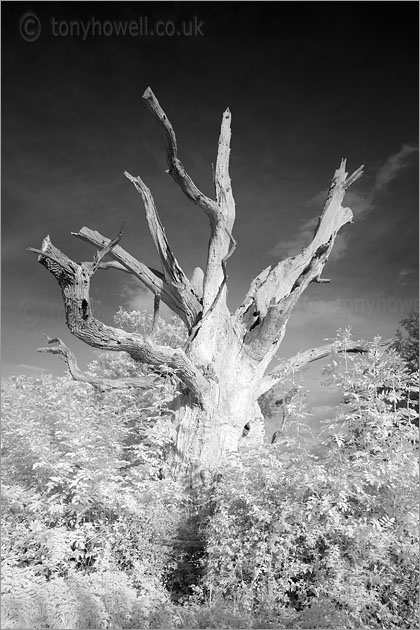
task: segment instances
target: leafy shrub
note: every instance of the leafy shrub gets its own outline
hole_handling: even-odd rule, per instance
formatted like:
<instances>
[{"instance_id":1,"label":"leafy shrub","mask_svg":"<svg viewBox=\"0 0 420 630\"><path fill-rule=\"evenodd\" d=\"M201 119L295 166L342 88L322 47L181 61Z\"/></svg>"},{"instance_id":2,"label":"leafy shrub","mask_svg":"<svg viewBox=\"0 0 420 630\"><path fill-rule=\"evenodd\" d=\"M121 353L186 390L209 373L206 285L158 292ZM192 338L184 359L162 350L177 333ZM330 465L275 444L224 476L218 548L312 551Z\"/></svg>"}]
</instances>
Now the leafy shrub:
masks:
<instances>
[{"instance_id":1,"label":"leafy shrub","mask_svg":"<svg viewBox=\"0 0 420 630\"><path fill-rule=\"evenodd\" d=\"M414 413L406 394L415 382L394 353L384 353L377 338L366 356L354 359L334 357L327 376L343 390L346 400L334 421L326 422L322 446L316 453L303 449L289 448L287 437L272 448L265 446L243 452L241 467L227 468L213 492L214 513L206 525L207 544L202 596L210 602L229 601L233 607L256 614L261 605L277 614L279 621L288 614L291 627L413 627L418 578L417 456L417 432L411 421Z\"/></svg>"},{"instance_id":2,"label":"leafy shrub","mask_svg":"<svg viewBox=\"0 0 420 630\"><path fill-rule=\"evenodd\" d=\"M176 383L170 372L149 390L101 393L68 378L42 377L18 377L3 383L2 488L2 628L360 628L410 628L415 626L418 542L417 525L418 375L409 371L409 363L392 351L385 353L377 338L366 356L335 355L326 371L327 383L340 389L344 400L334 420L325 421L321 443L315 447L303 420L306 413L301 391L287 406L287 420L274 445L255 448L244 443L236 463L227 465L214 482L208 502L193 502L167 473L174 434L168 404ZM138 374L138 366L124 354L100 356L88 368L92 376L113 378ZM151 327L151 319L144 314L119 312L119 325L143 332ZM176 323L172 327L159 321L157 331L161 343L178 345L184 333ZM348 337L347 330L339 338L342 346Z\"/></svg>"},{"instance_id":3,"label":"leafy shrub","mask_svg":"<svg viewBox=\"0 0 420 630\"><path fill-rule=\"evenodd\" d=\"M165 620L172 627L173 606L169 603L167 595L158 589L146 596L138 593L124 572L108 571L83 575L77 572L71 572L66 579L57 577L49 581L39 579L29 570L6 567L2 579L2 616L1 625L5 630L23 628L85 629L130 628L151 628L166 627L159 624Z\"/></svg>"},{"instance_id":4,"label":"leafy shrub","mask_svg":"<svg viewBox=\"0 0 420 630\"><path fill-rule=\"evenodd\" d=\"M111 595L104 596L111 584L109 576L117 576L115 591L125 597L124 604L111 604L118 610L127 610L144 624L159 624L160 615L166 618L167 594L162 583L169 567L174 561L174 540L185 516L183 488L165 476L165 457L172 439L172 427L166 404L173 388L170 375L149 391L136 391L99 393L84 384L48 375L40 378L26 377L13 378L3 383L2 556L9 571L16 579L6 596L5 619L11 627L104 627L113 620L107 608ZM123 353L118 360L106 354L91 364L88 371L104 376L128 376L133 368L132 360ZM18 577L30 570L30 580L41 580L43 596L22 596ZM76 599L85 601L83 611L73 606L75 588L79 594ZM62 600L68 602L70 612L61 605ZM115 614L121 620L125 617L121 611ZM70 625L69 616L73 615L74 626ZM133 606L127 604L135 594ZM57 604L57 611L51 607L54 600ZM104 592L98 596L99 583Z\"/></svg>"}]
</instances>

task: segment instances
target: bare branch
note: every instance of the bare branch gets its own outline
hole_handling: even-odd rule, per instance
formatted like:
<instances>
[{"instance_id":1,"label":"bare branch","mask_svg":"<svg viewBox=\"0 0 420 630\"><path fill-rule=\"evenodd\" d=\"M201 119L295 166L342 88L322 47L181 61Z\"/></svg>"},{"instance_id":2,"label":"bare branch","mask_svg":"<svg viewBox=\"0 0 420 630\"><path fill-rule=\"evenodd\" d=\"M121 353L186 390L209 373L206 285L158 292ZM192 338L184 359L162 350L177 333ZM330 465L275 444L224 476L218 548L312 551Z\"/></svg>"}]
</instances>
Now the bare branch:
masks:
<instances>
[{"instance_id":1,"label":"bare branch","mask_svg":"<svg viewBox=\"0 0 420 630\"><path fill-rule=\"evenodd\" d=\"M235 204L233 196L229 171L229 167L231 132L231 115L228 108L223 115L219 139L216 167L214 177L217 203L220 219L213 231L210 238L207 265L204 280L203 300L204 314L209 311L213 311L222 294L227 281L226 263L236 248L236 242L232 235L232 231L235 219Z\"/></svg>"},{"instance_id":2,"label":"bare branch","mask_svg":"<svg viewBox=\"0 0 420 630\"><path fill-rule=\"evenodd\" d=\"M94 274L107 254L109 254L112 250L120 241L123 235L122 231L124 223L119 232L114 239L110 240L108 244L95 254L92 269L92 275Z\"/></svg>"},{"instance_id":3,"label":"bare branch","mask_svg":"<svg viewBox=\"0 0 420 630\"><path fill-rule=\"evenodd\" d=\"M160 125L165 139L167 154L168 172L187 197L201 208L209 217L214 222L218 217L219 212L216 202L205 195L199 190L185 170L181 162L178 158L176 136L170 121L161 107L156 97L149 86L144 92L143 97L153 115Z\"/></svg>"},{"instance_id":4,"label":"bare branch","mask_svg":"<svg viewBox=\"0 0 420 630\"><path fill-rule=\"evenodd\" d=\"M72 267L70 267L66 258L68 257L63 257L59 251L47 251L48 246L51 241L48 234L43 240L42 249L38 249L30 247L27 248L27 252L28 251L38 254L38 262L40 259L40 257L45 257L58 266L63 268L67 273L72 273L73 271Z\"/></svg>"},{"instance_id":5,"label":"bare branch","mask_svg":"<svg viewBox=\"0 0 420 630\"><path fill-rule=\"evenodd\" d=\"M283 362L281 370L266 375L261 384L259 396L268 391L273 387L284 379L286 374L294 373L302 369L312 362L325 358L335 353L362 354L367 353L372 346L372 343L364 342L348 342L341 344L337 340L331 343L320 347L312 348L293 356ZM389 347L392 342L392 339L380 343L380 347Z\"/></svg>"},{"instance_id":6,"label":"bare branch","mask_svg":"<svg viewBox=\"0 0 420 630\"><path fill-rule=\"evenodd\" d=\"M195 312L196 303L199 298L195 293L188 279L171 250L163 226L161 222L151 193L149 189L139 177L133 177L128 172L124 172L125 176L129 179L140 194L143 200L150 232L161 260L162 266L164 271L165 281L172 287L173 293L186 312Z\"/></svg>"},{"instance_id":7,"label":"bare branch","mask_svg":"<svg viewBox=\"0 0 420 630\"><path fill-rule=\"evenodd\" d=\"M131 271L126 267L120 263L116 261L108 261L99 263L98 269L104 270L113 269L124 272L128 274L134 275L133 271ZM164 280L164 275L162 272L151 267L147 267L159 280ZM90 264L85 262L82 264ZM32 248L27 248L30 249Z\"/></svg>"},{"instance_id":8,"label":"bare branch","mask_svg":"<svg viewBox=\"0 0 420 630\"><path fill-rule=\"evenodd\" d=\"M125 351L136 361L148 364L158 369L162 369L166 365L184 383L198 402L202 402L204 394L209 387L209 383L182 350L154 344L151 339L113 327L107 325L95 318L92 313L89 294L91 273L83 264L76 264L51 244L50 238L46 237L43 242L42 253L38 258L39 262L54 275L60 285L63 299L67 325L71 333L79 339L89 345L103 350L118 351Z\"/></svg>"},{"instance_id":9,"label":"bare branch","mask_svg":"<svg viewBox=\"0 0 420 630\"><path fill-rule=\"evenodd\" d=\"M186 312L194 311L196 303L199 298L195 293L189 281L170 248L163 226L161 222L151 193L149 189L139 177L134 177L125 171L125 176L129 179L140 194L143 200L150 232L160 258L164 272L165 280L173 288L173 295L176 295L178 301Z\"/></svg>"},{"instance_id":10,"label":"bare branch","mask_svg":"<svg viewBox=\"0 0 420 630\"><path fill-rule=\"evenodd\" d=\"M47 353L59 355L63 358L67 365L70 373L74 380L78 381L85 382L103 391L112 390L117 390L133 388L150 388L158 376L152 375L144 377L136 377L124 379L97 379L81 371L78 365L74 354L64 343L60 338L52 338L46 335L48 344L59 344L54 346L40 348L36 351L43 353Z\"/></svg>"},{"instance_id":11,"label":"bare branch","mask_svg":"<svg viewBox=\"0 0 420 630\"><path fill-rule=\"evenodd\" d=\"M321 284L322 283L331 283L331 279L321 278L319 276L312 278L312 282Z\"/></svg>"},{"instance_id":12,"label":"bare branch","mask_svg":"<svg viewBox=\"0 0 420 630\"><path fill-rule=\"evenodd\" d=\"M364 165L362 165L347 179L345 181L342 188L346 189L348 188L359 179L362 177L363 173Z\"/></svg>"},{"instance_id":13,"label":"bare branch","mask_svg":"<svg viewBox=\"0 0 420 630\"><path fill-rule=\"evenodd\" d=\"M216 166L214 177L217 204L225 219L226 229L230 231L233 226L235 218L235 204L232 192L231 181L229 173L230 150L231 134L231 114L229 108L223 114L219 139Z\"/></svg>"},{"instance_id":14,"label":"bare branch","mask_svg":"<svg viewBox=\"0 0 420 630\"><path fill-rule=\"evenodd\" d=\"M99 269L104 270L113 269L125 272L125 273L132 274L132 271L131 271L124 266L122 264L115 261L109 261L105 262L101 262L98 267Z\"/></svg>"},{"instance_id":15,"label":"bare branch","mask_svg":"<svg viewBox=\"0 0 420 630\"><path fill-rule=\"evenodd\" d=\"M341 206L347 188L361 177L364 167L358 168L348 179L345 170L345 160L343 160L333 177L325 204L317 225L312 242L297 255L279 262L276 266L267 268L254 280L244 302L235 314L236 327L241 327L248 353L256 359L269 361L276 351L284 335L286 324L292 310L298 299L310 282L327 282L321 278L321 274L331 252L337 234L340 228L352 220L352 211Z\"/></svg>"},{"instance_id":16,"label":"bare branch","mask_svg":"<svg viewBox=\"0 0 420 630\"><path fill-rule=\"evenodd\" d=\"M369 343L352 342L346 343L346 345L342 347L338 346L336 341L327 345L315 348L309 349L292 357L287 360L288 371L296 372L310 363L324 358L334 353L363 354L368 352L370 347Z\"/></svg>"},{"instance_id":17,"label":"bare branch","mask_svg":"<svg viewBox=\"0 0 420 630\"><path fill-rule=\"evenodd\" d=\"M184 321L189 329L194 325L200 312L203 308L192 290L189 298L180 304L178 292L172 285L167 283L165 279L160 272L148 267L139 261L118 245L116 245L109 251L108 255L127 269L127 271L135 276L149 289L156 295L159 295L163 302ZM97 247L102 248L109 244L110 240L103 236L99 232L83 227L80 231L72 234L74 236ZM106 265L109 266L109 263L101 263Z\"/></svg>"},{"instance_id":18,"label":"bare branch","mask_svg":"<svg viewBox=\"0 0 420 630\"><path fill-rule=\"evenodd\" d=\"M229 174L229 165L231 130L231 115L228 108L223 116L219 140L217 161L214 173L214 180L216 191L216 201L205 196L192 181L178 158L176 137L172 126L151 89L147 88L143 96L150 110L161 126L165 139L169 172L173 178L189 199L200 206L210 218L211 234L209 243L208 256L203 285L203 304L202 315L213 312L218 303L225 304L225 300L220 302L227 281L226 262L232 253L236 244L232 235L232 229L235 217L235 207ZM138 184L146 205L151 205L144 184L137 180ZM205 320L197 317L196 323L191 329L195 334Z\"/></svg>"},{"instance_id":19,"label":"bare branch","mask_svg":"<svg viewBox=\"0 0 420 630\"><path fill-rule=\"evenodd\" d=\"M108 252L109 256L121 264L131 273L137 277L148 288L154 293L160 293L162 290L162 285L161 278L156 277L156 273L151 269L136 259L120 246L116 245ZM111 240L105 237L98 232L87 227L82 227L79 232L72 232L72 235L81 240L102 249L110 244Z\"/></svg>"}]
</instances>

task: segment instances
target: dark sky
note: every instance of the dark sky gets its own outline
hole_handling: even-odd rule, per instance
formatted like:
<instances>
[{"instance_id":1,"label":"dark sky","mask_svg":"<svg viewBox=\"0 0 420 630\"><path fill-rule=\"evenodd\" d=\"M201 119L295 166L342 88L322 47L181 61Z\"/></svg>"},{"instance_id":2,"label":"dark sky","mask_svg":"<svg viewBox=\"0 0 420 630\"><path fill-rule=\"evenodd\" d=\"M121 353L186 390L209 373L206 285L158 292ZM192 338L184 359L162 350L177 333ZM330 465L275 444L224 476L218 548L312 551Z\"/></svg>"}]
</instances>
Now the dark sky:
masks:
<instances>
[{"instance_id":1,"label":"dark sky","mask_svg":"<svg viewBox=\"0 0 420 630\"><path fill-rule=\"evenodd\" d=\"M83 367L96 354L69 335L65 327L58 284L25 248L38 247L48 232L54 244L75 260L90 260L94 250L69 235L86 225L112 237L126 220L122 246L145 263L153 265L157 260L146 226L141 199L123 175L124 170L140 175L151 189L172 246L187 274L205 259L208 231L207 219L182 194L165 172L165 154L160 131L140 97L149 84L174 125L184 165L205 193L212 195L211 163L215 160L221 115L228 105L232 112L231 174L237 206L236 238L239 246L229 262L229 301L235 308L244 296L251 281L264 267L307 244L331 177L342 156L347 157L350 171L365 163L365 175L345 199L356 215L354 224L345 227L323 275L332 279L331 285L311 285L292 316L282 350L286 356L334 337L336 329L351 325L356 337L393 336L399 320L418 305L418 6L417 2L143 3L32 3L2 2L2 354L4 375L46 370L63 374L65 367L57 358L35 353L43 342L41 331L62 337L76 352ZM150 297L127 276L110 271L95 278L93 292L98 317L110 322L119 305L146 308ZM139 23L138 36L120 32L131 19ZM170 35L173 30L189 32L190 23L198 29L196 35ZM158 24L168 35L149 34Z\"/></svg>"}]
</instances>

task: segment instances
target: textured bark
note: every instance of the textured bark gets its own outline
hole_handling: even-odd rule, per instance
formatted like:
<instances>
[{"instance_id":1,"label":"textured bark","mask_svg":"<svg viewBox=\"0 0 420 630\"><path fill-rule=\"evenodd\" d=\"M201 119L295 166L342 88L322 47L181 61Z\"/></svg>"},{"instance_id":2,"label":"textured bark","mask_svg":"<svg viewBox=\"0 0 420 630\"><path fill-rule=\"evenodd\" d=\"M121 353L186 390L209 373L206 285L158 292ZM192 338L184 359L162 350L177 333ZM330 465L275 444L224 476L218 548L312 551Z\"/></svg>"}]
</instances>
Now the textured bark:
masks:
<instances>
[{"instance_id":1,"label":"textured bark","mask_svg":"<svg viewBox=\"0 0 420 630\"><path fill-rule=\"evenodd\" d=\"M214 173L215 198L211 199L200 191L186 171L179 158L176 138L173 127L152 91L149 87L142 96L163 132L167 154L168 172L187 197L207 215L210 225L207 261L205 270L196 267L190 281L179 264L166 236L150 190L139 176L126 175L142 198L150 231L160 259L161 271L150 268L134 258L119 245L122 233L112 240L85 226L73 235L98 248L92 262L75 263L53 246L48 236L44 239L41 250L31 250L38 254L38 261L55 276L61 288L68 329L77 337L92 346L106 350L125 351L137 362L150 364L155 371L170 369L179 378L179 388L172 405L177 434L173 460L174 468L187 467L203 472L237 453L242 442L261 442L264 436L262 415L258 403L258 398L285 377L284 371L266 374L268 366L280 347L289 317L301 294L311 282L325 283L322 273L339 230L352 220L352 211L342 205L346 189L362 175L362 166L348 178L344 159L335 173L311 243L295 256L287 258L265 269L254 279L244 300L233 315L227 308L227 262L237 246L232 234L235 218L235 205L229 171L231 131L231 115L228 109L223 114ZM189 335L183 350L156 345L153 335L145 337L106 325L95 318L91 311L89 291L90 280L95 272L108 269L120 270L133 275L155 295L155 317L161 300L184 321ZM124 379L111 383L107 379L93 382L81 372L71 351L58 339L48 341L59 345L40 350L60 355L65 359L74 378L92 383L95 387L143 387L143 379ZM315 360L336 351L363 352L368 348L360 346L341 348L332 344L298 354L285 362L285 372L296 371Z\"/></svg>"},{"instance_id":2,"label":"textured bark","mask_svg":"<svg viewBox=\"0 0 420 630\"><path fill-rule=\"evenodd\" d=\"M95 318L92 312L90 302L90 280L95 270L95 263L75 263L53 245L48 235L43 241L42 250L32 250L39 254L38 261L51 272L57 280L61 288L66 318L66 324L73 335L90 346L104 350L126 352L136 361L147 364L156 368L169 367L189 389L195 401L200 405L209 384L197 368L188 358L183 350L157 345L151 339L107 325Z\"/></svg>"},{"instance_id":3,"label":"textured bark","mask_svg":"<svg viewBox=\"0 0 420 630\"><path fill-rule=\"evenodd\" d=\"M39 348L37 352L55 354L61 356L68 366L70 374L74 380L87 383L102 391L113 390L124 390L131 388L150 389L158 376L152 374L147 376L134 378L116 379L97 379L83 372L79 367L74 354L64 343L60 338L51 338L47 336L47 340L48 344L57 344L46 347Z\"/></svg>"},{"instance_id":4,"label":"textured bark","mask_svg":"<svg viewBox=\"0 0 420 630\"><path fill-rule=\"evenodd\" d=\"M101 263L100 268L108 268L121 269L137 277L154 295L158 295L163 302L184 321L184 323L190 328L200 315L201 309L201 305L193 290L190 296L186 296L183 303L179 302L177 289L171 283L166 281L164 273L148 267L136 259L119 246L114 246L108 255L114 259L114 263ZM103 248L109 244L110 240L99 233L84 226L79 232L72 233L72 235L97 247Z\"/></svg>"}]
</instances>

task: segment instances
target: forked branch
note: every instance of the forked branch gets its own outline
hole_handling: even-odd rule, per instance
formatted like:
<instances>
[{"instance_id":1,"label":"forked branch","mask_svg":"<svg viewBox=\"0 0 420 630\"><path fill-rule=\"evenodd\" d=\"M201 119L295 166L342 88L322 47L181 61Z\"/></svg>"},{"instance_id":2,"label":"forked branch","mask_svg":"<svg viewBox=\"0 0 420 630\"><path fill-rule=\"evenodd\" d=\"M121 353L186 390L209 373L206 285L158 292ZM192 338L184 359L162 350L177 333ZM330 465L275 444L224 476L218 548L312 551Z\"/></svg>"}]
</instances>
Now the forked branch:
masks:
<instances>
[{"instance_id":1,"label":"forked branch","mask_svg":"<svg viewBox=\"0 0 420 630\"><path fill-rule=\"evenodd\" d=\"M124 226L122 226L119 232L114 239L110 241L100 250L96 253L94 257L93 264L91 272L92 276L100 266L105 257L107 256L120 241L123 234L122 230Z\"/></svg>"},{"instance_id":2,"label":"forked branch","mask_svg":"<svg viewBox=\"0 0 420 630\"><path fill-rule=\"evenodd\" d=\"M182 319L189 329L194 325L202 308L199 300L192 289L188 294L185 290L181 301L178 287L174 287L172 283L168 283L162 273L143 264L131 255L119 245L114 245L108 253L109 257L113 258L117 265L107 262L102 262L98 268L112 268L121 269L120 264L126 271L139 279L156 296L157 294L165 304ZM83 241L100 248L107 246L111 241L98 232L84 226L80 231L72 234Z\"/></svg>"},{"instance_id":3,"label":"forked branch","mask_svg":"<svg viewBox=\"0 0 420 630\"><path fill-rule=\"evenodd\" d=\"M194 291L186 275L180 266L169 245L164 228L160 220L151 192L139 176L134 177L125 171L125 176L129 179L141 196L145 207L146 217L151 235L160 258L166 283L171 286L173 295L175 295L178 302L186 313L195 312L197 302L201 299Z\"/></svg>"},{"instance_id":4,"label":"forked branch","mask_svg":"<svg viewBox=\"0 0 420 630\"><path fill-rule=\"evenodd\" d=\"M349 186L360 178L363 172L363 167L358 168L348 179L345 169L346 161L342 160L333 177L325 204L317 225L312 242L297 255L283 260L273 267L266 268L253 282L244 302L235 314L236 325L242 332L248 353L256 359L269 361L276 352L284 334L287 321L294 306L302 293L311 282L323 282L321 274L331 252L338 230L353 219L351 210L342 206L344 195Z\"/></svg>"},{"instance_id":5,"label":"forked branch","mask_svg":"<svg viewBox=\"0 0 420 630\"><path fill-rule=\"evenodd\" d=\"M209 217L211 221L215 221L218 217L219 212L216 202L205 195L200 191L186 171L178 157L177 143L175 133L171 124L168 118L160 105L158 100L149 86L144 92L143 96L151 112L160 125L165 139L167 155L168 172L187 197L201 208Z\"/></svg>"},{"instance_id":6,"label":"forked branch","mask_svg":"<svg viewBox=\"0 0 420 630\"><path fill-rule=\"evenodd\" d=\"M227 280L226 261L233 252L232 244L234 243L232 232L235 216L235 207L229 174L229 165L231 130L231 115L229 109L224 112L219 139L217 160L214 176L216 192L216 200L211 199L202 193L193 182L178 157L178 151L176 138L174 130L168 118L151 89L147 88L143 95L150 110L162 129L166 146L168 172L188 198L200 207L210 217L211 232L208 251L207 263L204 277L202 318L197 320L195 331L201 326L205 316L209 315L220 301ZM145 186L138 177L137 181L138 189L147 205L151 206ZM129 177L135 185L134 179Z\"/></svg>"},{"instance_id":7,"label":"forked branch","mask_svg":"<svg viewBox=\"0 0 420 630\"><path fill-rule=\"evenodd\" d=\"M125 351L136 361L150 365L157 370L168 368L184 383L198 403L202 402L204 393L209 389L209 383L182 350L156 345L151 339L107 325L95 318L92 313L90 297L90 282L92 274L92 262L87 265L83 263L79 264L73 261L52 245L48 235L43 241L38 260L57 280L61 288L67 325L71 333L86 344L103 350L118 351Z\"/></svg>"}]
</instances>

